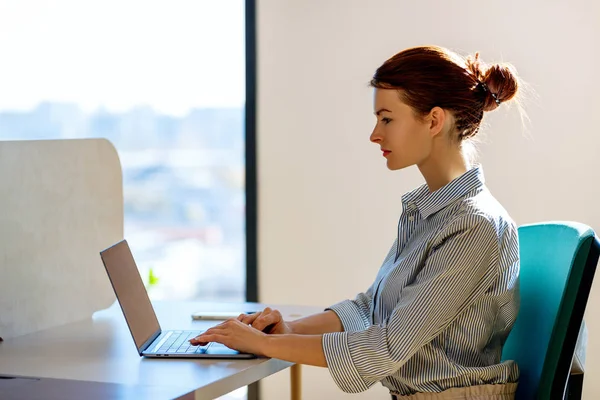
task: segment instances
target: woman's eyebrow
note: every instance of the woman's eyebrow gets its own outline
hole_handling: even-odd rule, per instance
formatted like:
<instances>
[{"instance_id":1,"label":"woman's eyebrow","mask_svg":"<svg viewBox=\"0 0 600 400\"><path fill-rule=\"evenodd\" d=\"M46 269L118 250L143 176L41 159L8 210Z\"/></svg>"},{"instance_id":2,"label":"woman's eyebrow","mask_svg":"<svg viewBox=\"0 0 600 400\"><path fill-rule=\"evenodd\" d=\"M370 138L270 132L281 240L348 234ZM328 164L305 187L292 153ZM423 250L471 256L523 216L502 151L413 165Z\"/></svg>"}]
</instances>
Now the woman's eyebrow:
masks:
<instances>
[{"instance_id":1,"label":"woman's eyebrow","mask_svg":"<svg viewBox=\"0 0 600 400\"><path fill-rule=\"evenodd\" d=\"M381 115L380 114L380 113L385 112L390 112L391 114L391 111L385 108L382 108L380 109L375 112L376 117L377 116Z\"/></svg>"}]
</instances>

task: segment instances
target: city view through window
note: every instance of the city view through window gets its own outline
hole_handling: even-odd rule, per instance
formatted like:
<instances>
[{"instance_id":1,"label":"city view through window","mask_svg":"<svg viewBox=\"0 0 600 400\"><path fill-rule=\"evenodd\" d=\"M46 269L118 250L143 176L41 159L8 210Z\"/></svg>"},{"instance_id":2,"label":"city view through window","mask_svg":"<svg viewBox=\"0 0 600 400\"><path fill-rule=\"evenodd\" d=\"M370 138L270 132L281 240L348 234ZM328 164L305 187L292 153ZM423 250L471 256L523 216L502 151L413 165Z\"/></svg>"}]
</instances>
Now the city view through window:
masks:
<instances>
[{"instance_id":1,"label":"city view through window","mask_svg":"<svg viewBox=\"0 0 600 400\"><path fill-rule=\"evenodd\" d=\"M158 2L108 0L100 2L21 0L0 0L0 53L3 61L0 76L0 140L88 138L107 138L116 146L122 164L124 190L125 232L152 299L187 299L229 301L245 301L245 242L244 137L245 69L244 3L239 0L218 1L194 0Z\"/></svg>"}]
</instances>

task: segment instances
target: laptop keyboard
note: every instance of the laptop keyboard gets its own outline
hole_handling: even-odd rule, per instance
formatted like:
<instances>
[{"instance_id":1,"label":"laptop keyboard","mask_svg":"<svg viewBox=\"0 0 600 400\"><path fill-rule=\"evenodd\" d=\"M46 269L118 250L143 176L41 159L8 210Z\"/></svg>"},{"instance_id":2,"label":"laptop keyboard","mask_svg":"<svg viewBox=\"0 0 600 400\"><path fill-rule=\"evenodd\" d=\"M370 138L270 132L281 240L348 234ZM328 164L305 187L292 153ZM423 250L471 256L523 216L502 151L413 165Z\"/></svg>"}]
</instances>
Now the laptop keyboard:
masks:
<instances>
[{"instance_id":1,"label":"laptop keyboard","mask_svg":"<svg viewBox=\"0 0 600 400\"><path fill-rule=\"evenodd\" d=\"M156 351L156 353L183 354L204 353L212 343L209 343L204 346L194 346L189 343L189 340L201 334L204 331L172 331L171 335L167 339Z\"/></svg>"}]
</instances>

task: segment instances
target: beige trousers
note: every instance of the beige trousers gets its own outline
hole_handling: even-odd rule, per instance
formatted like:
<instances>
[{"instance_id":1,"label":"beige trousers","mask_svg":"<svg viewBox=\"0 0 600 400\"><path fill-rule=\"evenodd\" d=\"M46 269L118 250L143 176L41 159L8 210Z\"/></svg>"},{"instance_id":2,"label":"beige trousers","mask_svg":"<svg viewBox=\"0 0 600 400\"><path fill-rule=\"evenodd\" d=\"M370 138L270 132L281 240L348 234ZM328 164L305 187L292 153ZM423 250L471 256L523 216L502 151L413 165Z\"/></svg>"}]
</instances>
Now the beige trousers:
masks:
<instances>
[{"instance_id":1,"label":"beige trousers","mask_svg":"<svg viewBox=\"0 0 600 400\"><path fill-rule=\"evenodd\" d=\"M392 399L397 400L514 400L517 387L517 383L507 383L509 384L487 385L482 385L460 388L454 388L438 393L418 393L411 395L399 395L392 393Z\"/></svg>"}]
</instances>

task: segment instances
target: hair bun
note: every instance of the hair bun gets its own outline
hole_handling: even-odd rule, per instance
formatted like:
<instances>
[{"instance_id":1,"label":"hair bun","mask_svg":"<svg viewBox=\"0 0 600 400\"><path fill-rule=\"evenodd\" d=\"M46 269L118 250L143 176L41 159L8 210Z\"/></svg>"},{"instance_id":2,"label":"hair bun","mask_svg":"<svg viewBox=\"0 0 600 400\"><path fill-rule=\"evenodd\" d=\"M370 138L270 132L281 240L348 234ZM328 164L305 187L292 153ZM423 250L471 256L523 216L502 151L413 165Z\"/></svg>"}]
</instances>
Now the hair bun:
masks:
<instances>
[{"instance_id":1,"label":"hair bun","mask_svg":"<svg viewBox=\"0 0 600 400\"><path fill-rule=\"evenodd\" d=\"M519 87L519 83L516 72L513 66L509 64L493 64L489 66L482 63L479 58L479 53L476 53L474 57L469 57L467 60L468 69L472 72L478 82L482 85L486 95L483 111L491 111L497 108L501 104L514 98L517 93Z\"/></svg>"}]
</instances>

